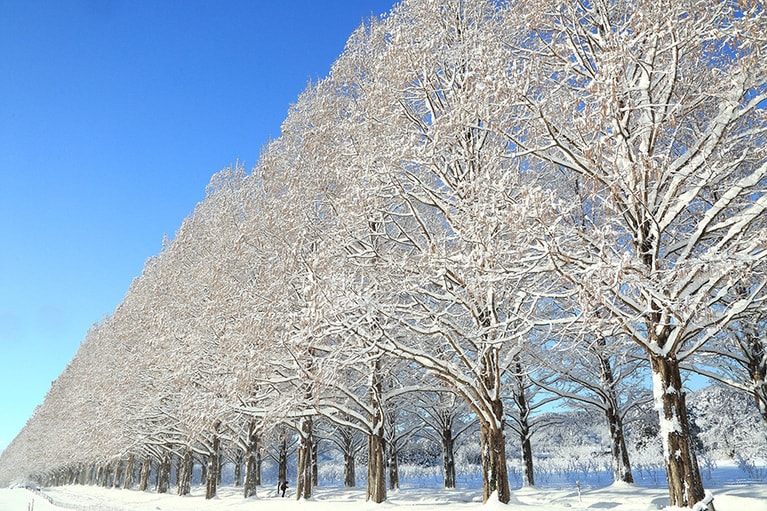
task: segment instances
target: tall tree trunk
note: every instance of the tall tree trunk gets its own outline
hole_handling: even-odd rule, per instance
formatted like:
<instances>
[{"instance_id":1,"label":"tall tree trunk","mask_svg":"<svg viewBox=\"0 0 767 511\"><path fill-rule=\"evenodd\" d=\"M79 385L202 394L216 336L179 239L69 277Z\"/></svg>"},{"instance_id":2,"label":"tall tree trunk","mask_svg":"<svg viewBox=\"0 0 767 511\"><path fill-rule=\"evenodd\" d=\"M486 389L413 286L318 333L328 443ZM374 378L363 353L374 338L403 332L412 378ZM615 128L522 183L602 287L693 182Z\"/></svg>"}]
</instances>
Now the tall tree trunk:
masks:
<instances>
[{"instance_id":1,"label":"tall tree trunk","mask_svg":"<svg viewBox=\"0 0 767 511\"><path fill-rule=\"evenodd\" d=\"M296 498L299 500L303 498L307 499L311 497L312 481L312 447L313 443L312 428L312 420L310 417L302 418L299 430L299 441L297 466Z\"/></svg>"},{"instance_id":2,"label":"tall tree trunk","mask_svg":"<svg viewBox=\"0 0 767 511\"><path fill-rule=\"evenodd\" d=\"M88 468L86 465L82 465L79 472L78 483L79 485L83 485L87 484L88 476Z\"/></svg>"},{"instance_id":3,"label":"tall tree trunk","mask_svg":"<svg viewBox=\"0 0 767 511\"><path fill-rule=\"evenodd\" d=\"M528 487L535 487L533 454L531 444L531 429L529 421L531 410L526 393L526 374L523 370L522 363L519 356L515 356L515 365L513 399L519 415L518 423L519 427L519 435L523 464L523 486Z\"/></svg>"},{"instance_id":4,"label":"tall tree trunk","mask_svg":"<svg viewBox=\"0 0 767 511\"><path fill-rule=\"evenodd\" d=\"M355 435L349 426L338 428L338 434L340 438L339 446L341 447L344 457L344 487L350 488L356 486L356 453L357 449L355 445Z\"/></svg>"},{"instance_id":5,"label":"tall tree trunk","mask_svg":"<svg viewBox=\"0 0 767 511\"><path fill-rule=\"evenodd\" d=\"M256 421L252 420L249 426L248 435L248 442L245 455L246 461L246 471L244 487L244 497L247 498L257 495L257 486L261 483L260 479L259 460L260 456L259 451L259 439Z\"/></svg>"},{"instance_id":6,"label":"tall tree trunk","mask_svg":"<svg viewBox=\"0 0 767 511\"><path fill-rule=\"evenodd\" d=\"M146 491L149 485L151 474L151 458L148 456L143 459L140 472L139 481L139 491Z\"/></svg>"},{"instance_id":7,"label":"tall tree trunk","mask_svg":"<svg viewBox=\"0 0 767 511\"><path fill-rule=\"evenodd\" d=\"M118 460L116 463L114 475L113 486L115 488L120 488L122 484L124 476L125 468L125 462L122 460Z\"/></svg>"},{"instance_id":8,"label":"tall tree trunk","mask_svg":"<svg viewBox=\"0 0 767 511\"><path fill-rule=\"evenodd\" d=\"M280 440L278 456L278 480L280 483L287 480L287 433L285 432Z\"/></svg>"},{"instance_id":9,"label":"tall tree trunk","mask_svg":"<svg viewBox=\"0 0 767 511\"><path fill-rule=\"evenodd\" d=\"M348 453L344 453L344 487L350 488L356 486L355 459L354 454Z\"/></svg>"},{"instance_id":10,"label":"tall tree trunk","mask_svg":"<svg viewBox=\"0 0 767 511\"><path fill-rule=\"evenodd\" d=\"M501 376L502 371L500 367L498 348L490 346L482 356L481 361L482 366L481 385L488 392L486 404L489 408L482 417L480 421L480 440L483 474L482 499L485 504L495 492L499 502L507 504L511 498L506 461L504 423L504 410L501 398ZM479 325L489 330L492 326L493 312L488 309L483 309L480 315Z\"/></svg>"},{"instance_id":11,"label":"tall tree trunk","mask_svg":"<svg viewBox=\"0 0 767 511\"><path fill-rule=\"evenodd\" d=\"M491 413L489 418L483 418L480 422L480 438L483 473L483 486L482 490L483 502L487 502L495 492L500 503L508 503L511 497L506 463L503 404L500 398L500 391L501 379L497 349L491 348L482 358L484 387L497 397L488 399Z\"/></svg>"},{"instance_id":12,"label":"tall tree trunk","mask_svg":"<svg viewBox=\"0 0 767 511\"><path fill-rule=\"evenodd\" d=\"M165 452L160 461L157 474L157 493L167 493L170 487L171 465L171 457L170 452Z\"/></svg>"},{"instance_id":13,"label":"tall tree trunk","mask_svg":"<svg viewBox=\"0 0 767 511\"><path fill-rule=\"evenodd\" d=\"M318 486L318 453L319 439L315 438L314 437L312 445L312 484L314 487Z\"/></svg>"},{"instance_id":14,"label":"tall tree trunk","mask_svg":"<svg viewBox=\"0 0 767 511\"><path fill-rule=\"evenodd\" d=\"M532 451L530 433L530 426L526 417L520 424L520 438L523 463L523 486L528 487L535 487L533 452Z\"/></svg>"},{"instance_id":15,"label":"tall tree trunk","mask_svg":"<svg viewBox=\"0 0 767 511\"><path fill-rule=\"evenodd\" d=\"M372 413L370 417L371 430L368 436L368 471L366 501L372 500L376 504L386 501L386 478L384 454L385 445L384 432L384 426L385 417L382 396L383 386L380 378L381 362L378 357L371 367L371 372L369 382L369 396Z\"/></svg>"},{"instance_id":16,"label":"tall tree trunk","mask_svg":"<svg viewBox=\"0 0 767 511\"><path fill-rule=\"evenodd\" d=\"M183 461L183 455L179 456L174 453L172 457L175 466L172 472L171 484L176 487L177 491L181 485L181 481L180 481L182 469Z\"/></svg>"},{"instance_id":17,"label":"tall tree trunk","mask_svg":"<svg viewBox=\"0 0 767 511\"><path fill-rule=\"evenodd\" d=\"M206 500L212 499L216 496L217 488L217 478L218 456L215 452L208 456L206 465L207 467L206 488L206 492L205 496Z\"/></svg>"},{"instance_id":18,"label":"tall tree trunk","mask_svg":"<svg viewBox=\"0 0 767 511\"><path fill-rule=\"evenodd\" d=\"M444 487L449 489L456 488L456 477L454 453L454 439L452 433L452 429L449 424L446 424L441 433L443 456L443 469Z\"/></svg>"},{"instance_id":19,"label":"tall tree trunk","mask_svg":"<svg viewBox=\"0 0 767 511\"><path fill-rule=\"evenodd\" d=\"M200 460L201 471L200 474L200 485L207 485L208 475L208 455L201 455Z\"/></svg>"},{"instance_id":20,"label":"tall tree trunk","mask_svg":"<svg viewBox=\"0 0 767 511\"><path fill-rule=\"evenodd\" d=\"M652 355L651 360L655 401L655 406L659 413L660 427L669 489L670 505L680 507L693 507L697 504L705 501L706 497L693 445L688 419L679 363L675 358ZM707 505L710 511L714 510L713 501Z\"/></svg>"},{"instance_id":21,"label":"tall tree trunk","mask_svg":"<svg viewBox=\"0 0 767 511\"><path fill-rule=\"evenodd\" d=\"M207 461L208 470L206 486L206 499L211 499L216 496L217 486L219 480L220 464L220 439L218 431L220 424L217 422L214 427L211 452L208 457L208 463Z\"/></svg>"},{"instance_id":22,"label":"tall tree trunk","mask_svg":"<svg viewBox=\"0 0 767 511\"><path fill-rule=\"evenodd\" d=\"M86 477L85 475L86 480L86 484L90 485L94 485L95 483L96 468L94 464L89 464L87 468Z\"/></svg>"},{"instance_id":23,"label":"tall tree trunk","mask_svg":"<svg viewBox=\"0 0 767 511\"><path fill-rule=\"evenodd\" d=\"M262 465L263 459L262 455L261 448L257 448L255 456L256 463L255 478L255 484L260 486L262 483Z\"/></svg>"},{"instance_id":24,"label":"tall tree trunk","mask_svg":"<svg viewBox=\"0 0 767 511\"><path fill-rule=\"evenodd\" d=\"M399 482L398 459L396 442L388 442L386 452L387 466L388 470L389 488L391 490L399 490Z\"/></svg>"},{"instance_id":25,"label":"tall tree trunk","mask_svg":"<svg viewBox=\"0 0 767 511\"><path fill-rule=\"evenodd\" d=\"M123 486L124 489L131 489L135 483L135 456L131 454L128 458L125 469L125 474Z\"/></svg>"},{"instance_id":26,"label":"tall tree trunk","mask_svg":"<svg viewBox=\"0 0 767 511\"><path fill-rule=\"evenodd\" d=\"M234 486L237 487L241 486L243 482L242 474L242 470L244 455L243 451L241 449L237 448L233 457L234 471Z\"/></svg>"},{"instance_id":27,"label":"tall tree trunk","mask_svg":"<svg viewBox=\"0 0 767 511\"><path fill-rule=\"evenodd\" d=\"M609 427L611 440L611 450L614 481L621 481L627 483L634 483L628 452L626 447L625 438L621 416L613 406L608 406L605 410L605 412Z\"/></svg>"},{"instance_id":28,"label":"tall tree trunk","mask_svg":"<svg viewBox=\"0 0 767 511\"><path fill-rule=\"evenodd\" d=\"M497 418L493 423L481 421L480 426L480 435L483 477L483 486L482 490L483 502L487 502L493 493L497 492L497 497L500 502L507 503L510 499L510 491L506 464L505 441L505 435L502 428L503 418ZM502 405L499 400L494 408L500 408L502 412Z\"/></svg>"},{"instance_id":29,"label":"tall tree trunk","mask_svg":"<svg viewBox=\"0 0 767 511\"><path fill-rule=\"evenodd\" d=\"M634 483L628 452L626 448L625 438L622 420L619 410L619 399L616 389L616 383L610 358L607 354L608 349L607 340L601 336L597 341L597 350L596 355L599 361L600 371L600 380L603 392L602 400L611 438L611 450L614 481L620 481L628 483Z\"/></svg>"},{"instance_id":30,"label":"tall tree trunk","mask_svg":"<svg viewBox=\"0 0 767 511\"><path fill-rule=\"evenodd\" d=\"M762 419L762 429L766 440L767 438L767 381L756 382L756 384L753 393L757 407Z\"/></svg>"},{"instance_id":31,"label":"tall tree trunk","mask_svg":"<svg viewBox=\"0 0 767 511\"><path fill-rule=\"evenodd\" d=\"M384 440L382 431L379 430L368 435L368 476L366 500L371 500L376 503L380 503L386 501L386 481L384 457Z\"/></svg>"},{"instance_id":32,"label":"tall tree trunk","mask_svg":"<svg viewBox=\"0 0 767 511\"><path fill-rule=\"evenodd\" d=\"M177 491L179 496L189 495L191 491L191 483L193 468L193 455L190 447L187 447L184 451L183 455L180 460L177 479L178 483Z\"/></svg>"},{"instance_id":33,"label":"tall tree trunk","mask_svg":"<svg viewBox=\"0 0 767 511\"><path fill-rule=\"evenodd\" d=\"M105 464L102 469L101 474L100 486L105 487L109 486L109 480L111 468L110 464Z\"/></svg>"}]
</instances>

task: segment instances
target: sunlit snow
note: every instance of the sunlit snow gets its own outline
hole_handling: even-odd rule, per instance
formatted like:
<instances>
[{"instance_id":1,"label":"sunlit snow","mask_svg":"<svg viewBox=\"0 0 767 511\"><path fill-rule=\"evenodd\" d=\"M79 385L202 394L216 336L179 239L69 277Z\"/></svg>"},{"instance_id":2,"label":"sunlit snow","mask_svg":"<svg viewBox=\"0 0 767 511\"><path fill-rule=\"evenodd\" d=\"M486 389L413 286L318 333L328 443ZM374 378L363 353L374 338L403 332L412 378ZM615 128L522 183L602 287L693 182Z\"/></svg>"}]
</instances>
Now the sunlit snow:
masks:
<instances>
[{"instance_id":1,"label":"sunlit snow","mask_svg":"<svg viewBox=\"0 0 767 511\"><path fill-rule=\"evenodd\" d=\"M207 502L204 498L204 487L196 486L187 497L133 490L109 489L92 486L67 486L43 489L39 492L22 489L0 489L0 511L56 511L67 509L110 511L243 511L247 510L272 511L294 510L311 511L347 511L383 509L430 511L457 510L496 511L504 509L527 511L561 511L577 509L607 509L618 511L678 510L668 506L668 493L664 482L652 485L616 483L605 487L591 487L590 482L574 481L571 487L564 485L542 485L536 488L524 488L513 491L510 504L505 505L492 498L485 504L481 504L481 493L477 487L448 490L436 488L432 479L405 484L400 491L390 492L386 502L379 505L365 502L363 485L350 489L330 485L320 486L310 500L295 501L295 494L280 499L272 487L260 487L258 498L242 499L242 489L229 486L220 486L217 497ZM767 511L767 486L764 479L760 481L749 480L746 474L731 463L721 462L705 483L712 493L717 511ZM762 468L761 474L767 477L767 469Z\"/></svg>"}]
</instances>

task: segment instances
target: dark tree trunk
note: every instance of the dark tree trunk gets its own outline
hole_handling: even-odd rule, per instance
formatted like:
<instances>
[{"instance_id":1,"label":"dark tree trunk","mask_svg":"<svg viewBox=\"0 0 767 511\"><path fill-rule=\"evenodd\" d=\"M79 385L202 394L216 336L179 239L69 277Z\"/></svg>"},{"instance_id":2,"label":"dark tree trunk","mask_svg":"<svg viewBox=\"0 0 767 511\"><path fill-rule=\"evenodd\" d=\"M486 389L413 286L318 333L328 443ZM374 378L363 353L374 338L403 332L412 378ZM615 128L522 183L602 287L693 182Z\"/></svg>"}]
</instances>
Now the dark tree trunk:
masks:
<instances>
[{"instance_id":1,"label":"dark tree trunk","mask_svg":"<svg viewBox=\"0 0 767 511\"><path fill-rule=\"evenodd\" d=\"M125 470L125 462L122 460L118 460L116 463L115 470L114 474L113 487L117 488L121 488L123 481Z\"/></svg>"},{"instance_id":2,"label":"dark tree trunk","mask_svg":"<svg viewBox=\"0 0 767 511\"><path fill-rule=\"evenodd\" d=\"M234 471L234 486L237 487L242 486L242 468L244 456L243 452L238 447L233 457Z\"/></svg>"},{"instance_id":3,"label":"dark tree trunk","mask_svg":"<svg viewBox=\"0 0 767 511\"><path fill-rule=\"evenodd\" d=\"M443 428L441 434L443 457L443 467L444 487L449 489L456 488L456 476L454 454L454 440L450 424L448 423Z\"/></svg>"},{"instance_id":4,"label":"dark tree trunk","mask_svg":"<svg viewBox=\"0 0 767 511\"><path fill-rule=\"evenodd\" d=\"M184 451L184 453L180 460L177 477L178 483L177 491L180 496L188 495L191 491L191 483L193 468L193 457L191 448L187 447Z\"/></svg>"},{"instance_id":5,"label":"dark tree trunk","mask_svg":"<svg viewBox=\"0 0 767 511\"><path fill-rule=\"evenodd\" d=\"M623 426L621 417L612 406L608 406L605 410L606 417L609 425L611 440L611 450L613 470L613 477L615 481L621 481L627 483L634 483L628 452L626 447Z\"/></svg>"},{"instance_id":6,"label":"dark tree trunk","mask_svg":"<svg viewBox=\"0 0 767 511\"><path fill-rule=\"evenodd\" d=\"M139 479L139 491L146 491L148 488L151 475L151 458L147 456L142 462Z\"/></svg>"},{"instance_id":7,"label":"dark tree trunk","mask_svg":"<svg viewBox=\"0 0 767 511\"><path fill-rule=\"evenodd\" d=\"M376 503L380 503L386 501L386 481L384 457L384 439L381 431L368 435L368 475L366 500L371 500Z\"/></svg>"},{"instance_id":8,"label":"dark tree trunk","mask_svg":"<svg viewBox=\"0 0 767 511\"><path fill-rule=\"evenodd\" d=\"M179 456L174 453L172 457L174 464L174 470L172 470L171 485L176 487L177 493L181 485L181 481L180 481L182 469L183 460L183 456Z\"/></svg>"},{"instance_id":9,"label":"dark tree trunk","mask_svg":"<svg viewBox=\"0 0 767 511\"><path fill-rule=\"evenodd\" d=\"M620 481L633 484L634 481L627 449L626 448L624 432L622 421L618 406L619 400L616 389L616 383L610 359L606 354L608 349L606 338L600 337L597 342L599 350L596 354L598 358L600 367L600 379L604 393L603 399L605 415L608 423L611 440L611 450L614 481Z\"/></svg>"},{"instance_id":10,"label":"dark tree trunk","mask_svg":"<svg viewBox=\"0 0 767 511\"><path fill-rule=\"evenodd\" d=\"M211 453L207 459L206 493L205 498L209 500L216 496L217 488L217 481L218 457L217 453Z\"/></svg>"},{"instance_id":11,"label":"dark tree trunk","mask_svg":"<svg viewBox=\"0 0 767 511\"><path fill-rule=\"evenodd\" d=\"M220 474L220 440L218 430L220 424L216 422L214 428L211 452L208 457L208 471L206 485L206 499L211 499L216 496L217 486Z\"/></svg>"},{"instance_id":12,"label":"dark tree trunk","mask_svg":"<svg viewBox=\"0 0 767 511\"><path fill-rule=\"evenodd\" d=\"M200 478L200 485L207 485L208 473L208 456L203 454L200 458L201 473Z\"/></svg>"},{"instance_id":13,"label":"dark tree trunk","mask_svg":"<svg viewBox=\"0 0 767 511\"><path fill-rule=\"evenodd\" d=\"M506 464L505 437L502 427L502 419L498 418L496 423L480 422L480 435L483 476L483 486L482 490L483 502L487 502L493 493L497 492L497 497L500 502L507 503L510 499L510 491ZM502 405L499 400L495 407L502 409Z\"/></svg>"},{"instance_id":14,"label":"dark tree trunk","mask_svg":"<svg viewBox=\"0 0 767 511\"><path fill-rule=\"evenodd\" d=\"M260 464L259 441L257 426L255 421L251 421L249 428L248 442L245 455L246 463L246 470L244 488L244 497L247 498L257 495L257 487L261 484L260 477Z\"/></svg>"},{"instance_id":15,"label":"dark tree trunk","mask_svg":"<svg viewBox=\"0 0 767 511\"><path fill-rule=\"evenodd\" d=\"M491 347L483 355L481 360L482 366L481 382L483 386L488 392L489 418L482 419L480 423L480 439L483 474L482 497L483 503L487 502L495 492L500 503L507 504L511 498L506 461L504 425L504 409L501 397L501 375L502 371L499 364L499 354L497 348ZM492 315L490 311L486 310L481 313L480 325L489 328L492 323L491 319Z\"/></svg>"},{"instance_id":16,"label":"dark tree trunk","mask_svg":"<svg viewBox=\"0 0 767 511\"><path fill-rule=\"evenodd\" d=\"M83 485L87 484L88 478L88 467L84 465L80 467L78 478L78 483L79 485Z\"/></svg>"},{"instance_id":17,"label":"dark tree trunk","mask_svg":"<svg viewBox=\"0 0 767 511\"><path fill-rule=\"evenodd\" d=\"M355 432L347 426L338 429L338 434L340 438L339 446L344 456L344 487L350 488L356 486L356 456L358 448L355 443Z\"/></svg>"},{"instance_id":18,"label":"dark tree trunk","mask_svg":"<svg viewBox=\"0 0 767 511\"><path fill-rule=\"evenodd\" d=\"M302 419L299 430L298 465L297 469L296 498L299 500L303 498L306 499L310 498L312 494L312 449L313 445L312 426L312 419L309 417Z\"/></svg>"},{"instance_id":19,"label":"dark tree trunk","mask_svg":"<svg viewBox=\"0 0 767 511\"><path fill-rule=\"evenodd\" d=\"M671 506L691 508L706 498L694 449L688 419L679 363L675 358L651 355L651 364L654 384L655 406L658 411ZM712 502L707 505L709 510L713 511L714 507Z\"/></svg>"},{"instance_id":20,"label":"dark tree trunk","mask_svg":"<svg viewBox=\"0 0 767 511\"><path fill-rule=\"evenodd\" d=\"M376 359L372 367L370 386L370 400L372 412L370 419L371 431L368 435L368 471L366 501L372 500L375 504L386 501L386 478L384 454L385 445L384 434L384 423L385 417L382 396L383 387L380 378L380 359Z\"/></svg>"},{"instance_id":21,"label":"dark tree trunk","mask_svg":"<svg viewBox=\"0 0 767 511\"><path fill-rule=\"evenodd\" d=\"M105 487L109 486L109 483L111 468L110 464L105 464L102 469L101 474L100 486Z\"/></svg>"},{"instance_id":22,"label":"dark tree trunk","mask_svg":"<svg viewBox=\"0 0 767 511\"><path fill-rule=\"evenodd\" d=\"M396 442L389 442L387 445L386 454L389 483L389 490L399 490L399 483L398 460Z\"/></svg>"},{"instance_id":23,"label":"dark tree trunk","mask_svg":"<svg viewBox=\"0 0 767 511\"><path fill-rule=\"evenodd\" d=\"M260 447L256 452L255 458L256 460L255 482L258 486L262 484L262 465L263 459Z\"/></svg>"},{"instance_id":24,"label":"dark tree trunk","mask_svg":"<svg viewBox=\"0 0 767 511\"><path fill-rule=\"evenodd\" d=\"M767 381L757 382L754 382L755 386L753 394L757 406L762 419L762 429L766 440L767 438Z\"/></svg>"},{"instance_id":25,"label":"dark tree trunk","mask_svg":"<svg viewBox=\"0 0 767 511\"><path fill-rule=\"evenodd\" d=\"M345 453L344 456L344 486L348 488L355 487L356 485L355 461L355 457L353 454Z\"/></svg>"},{"instance_id":26,"label":"dark tree trunk","mask_svg":"<svg viewBox=\"0 0 767 511\"><path fill-rule=\"evenodd\" d=\"M94 485L95 483L95 476L96 470L94 464L89 464L86 470L85 478L86 484L90 485Z\"/></svg>"},{"instance_id":27,"label":"dark tree trunk","mask_svg":"<svg viewBox=\"0 0 767 511\"><path fill-rule=\"evenodd\" d=\"M522 364L520 358L515 356L514 393L513 397L518 413L519 437L522 455L523 467L523 486L528 487L534 487L535 485L533 456L531 444L531 429L529 420L531 411L530 406L527 400L525 380L526 382L526 374L523 370Z\"/></svg>"},{"instance_id":28,"label":"dark tree trunk","mask_svg":"<svg viewBox=\"0 0 767 511\"><path fill-rule=\"evenodd\" d=\"M157 472L157 493L167 493L170 487L171 465L171 456L169 452L163 453Z\"/></svg>"},{"instance_id":29,"label":"dark tree trunk","mask_svg":"<svg viewBox=\"0 0 767 511\"><path fill-rule=\"evenodd\" d=\"M278 456L278 480L280 483L287 480L287 461L288 457L287 448L287 433L285 433L280 440Z\"/></svg>"},{"instance_id":30,"label":"dark tree trunk","mask_svg":"<svg viewBox=\"0 0 767 511\"><path fill-rule=\"evenodd\" d=\"M125 473L123 485L123 489L130 489L134 486L135 482L135 456L131 454L128 458L125 469Z\"/></svg>"},{"instance_id":31,"label":"dark tree trunk","mask_svg":"<svg viewBox=\"0 0 767 511\"><path fill-rule=\"evenodd\" d=\"M531 444L529 423L526 416L520 423L520 430L519 434L521 446L523 465L523 486L528 487L535 487L533 456Z\"/></svg>"},{"instance_id":32,"label":"dark tree trunk","mask_svg":"<svg viewBox=\"0 0 767 511\"><path fill-rule=\"evenodd\" d=\"M312 444L312 486L318 486L318 452L319 440L315 438Z\"/></svg>"}]
</instances>

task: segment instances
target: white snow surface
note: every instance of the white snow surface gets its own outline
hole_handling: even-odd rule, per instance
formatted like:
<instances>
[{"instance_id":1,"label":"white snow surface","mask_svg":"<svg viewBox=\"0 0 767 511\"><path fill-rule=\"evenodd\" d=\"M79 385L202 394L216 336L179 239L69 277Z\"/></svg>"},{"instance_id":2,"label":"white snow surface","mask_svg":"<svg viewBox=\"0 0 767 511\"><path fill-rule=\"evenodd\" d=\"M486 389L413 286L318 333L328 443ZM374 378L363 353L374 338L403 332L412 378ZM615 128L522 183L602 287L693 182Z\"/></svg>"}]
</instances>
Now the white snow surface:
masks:
<instances>
[{"instance_id":1,"label":"white snow surface","mask_svg":"<svg viewBox=\"0 0 767 511\"><path fill-rule=\"evenodd\" d=\"M594 490L583 490L579 498L577 490L523 489L514 491L509 506L491 500L483 505L477 490L442 490L415 488L391 492L386 502L378 505L365 502L363 489L318 488L310 500L297 501L293 498L278 498L271 489L260 489L258 498L242 499L241 488L220 487L216 498L208 501L204 500L204 487L193 488L192 494L185 497L132 490L112 489L90 486L68 486L53 488L44 488L39 492L22 489L0 489L0 511L59 511L63 510L96 511L236 511L242 510L277 511L301 510L306 511L403 510L434 511L454 510L491 511L508 510L531 511L568 511L584 509L607 509L615 511L673 511L680 508L668 507L668 496L665 488L648 488L620 483ZM767 511L767 484L750 485L723 485L713 489L717 511Z\"/></svg>"}]
</instances>

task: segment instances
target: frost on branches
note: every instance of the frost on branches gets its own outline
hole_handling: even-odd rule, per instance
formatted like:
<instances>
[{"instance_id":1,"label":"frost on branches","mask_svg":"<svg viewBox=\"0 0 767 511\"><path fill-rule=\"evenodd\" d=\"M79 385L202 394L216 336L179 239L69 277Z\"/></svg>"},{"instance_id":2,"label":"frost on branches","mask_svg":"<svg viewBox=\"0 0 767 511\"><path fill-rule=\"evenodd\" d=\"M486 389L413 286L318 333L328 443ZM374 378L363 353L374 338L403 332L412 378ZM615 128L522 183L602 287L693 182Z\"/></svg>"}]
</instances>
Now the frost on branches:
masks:
<instances>
[{"instance_id":1,"label":"frost on branches","mask_svg":"<svg viewBox=\"0 0 767 511\"><path fill-rule=\"evenodd\" d=\"M601 411L609 427L615 479L632 480L622 421L629 409L649 407L634 392L651 374L672 507L714 507L703 487L692 443L682 369L692 369L751 393L767 418L764 342L748 325L764 325L767 183L767 68L765 10L752 2L616 2L404 0L385 17L372 19L353 33L329 76L309 86L290 109L279 138L268 143L252 173L237 164L213 176L204 199L136 280L115 313L93 328L32 419L0 457L0 482L24 473L48 484L78 482L147 489L148 480L158 481L157 491L169 491L172 462L177 462L178 493L187 494L194 465L205 472L207 496L213 498L223 462L245 465L244 495L253 496L260 481L261 453L273 452L284 479L291 439L297 439L299 471L297 498L309 498L316 483L317 443L326 436L344 453L346 486L355 485L355 452L367 444L367 499L385 501L387 460L391 487L396 487L397 450L411 433L417 403L431 403L424 416L443 450L445 486L455 486L454 440L476 420L484 500L511 501L505 438L510 424L523 455L526 485L535 484L531 438L538 408L554 397Z\"/></svg>"},{"instance_id":2,"label":"frost on branches","mask_svg":"<svg viewBox=\"0 0 767 511\"><path fill-rule=\"evenodd\" d=\"M516 49L517 73L526 76L516 87L526 118L508 133L518 155L533 155L557 182L563 200L552 204L562 219L545 242L562 280L579 293L583 310L599 309L646 351L650 360L658 410L663 428L671 504L685 507L705 498L690 440L679 363L713 341L731 321L761 305L764 283L764 180L767 173L764 102L767 97L764 80L764 13L754 6L748 11L718 3L672 3L662 9L645 2L614 3L598 1L588 5L550 2L529 6L521 16L533 30L529 43Z\"/></svg>"}]
</instances>

